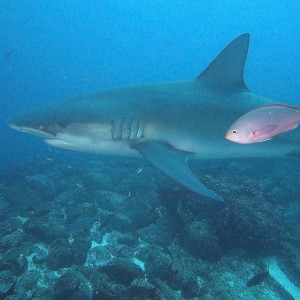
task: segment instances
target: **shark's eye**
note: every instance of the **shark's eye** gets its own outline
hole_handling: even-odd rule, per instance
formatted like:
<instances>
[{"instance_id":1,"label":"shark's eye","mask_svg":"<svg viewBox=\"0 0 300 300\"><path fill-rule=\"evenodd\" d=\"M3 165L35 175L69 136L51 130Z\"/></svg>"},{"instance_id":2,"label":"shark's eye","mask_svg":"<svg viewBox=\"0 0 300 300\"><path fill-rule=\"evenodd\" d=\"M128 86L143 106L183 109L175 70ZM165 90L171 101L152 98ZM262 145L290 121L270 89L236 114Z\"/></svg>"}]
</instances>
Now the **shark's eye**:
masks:
<instances>
[{"instance_id":1,"label":"shark's eye","mask_svg":"<svg viewBox=\"0 0 300 300\"><path fill-rule=\"evenodd\" d=\"M232 134L235 135L239 132L237 131L239 130L235 129L233 131L232 129Z\"/></svg>"}]
</instances>

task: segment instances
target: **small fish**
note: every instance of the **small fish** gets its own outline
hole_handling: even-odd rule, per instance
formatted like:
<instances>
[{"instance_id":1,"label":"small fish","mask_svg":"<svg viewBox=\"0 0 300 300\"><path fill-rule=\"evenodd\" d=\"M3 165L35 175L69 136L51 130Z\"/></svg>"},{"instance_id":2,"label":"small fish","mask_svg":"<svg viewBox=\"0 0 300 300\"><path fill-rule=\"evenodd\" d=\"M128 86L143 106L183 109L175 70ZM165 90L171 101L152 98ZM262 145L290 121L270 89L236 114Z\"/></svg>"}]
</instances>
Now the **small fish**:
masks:
<instances>
[{"instance_id":1,"label":"small fish","mask_svg":"<svg viewBox=\"0 0 300 300\"><path fill-rule=\"evenodd\" d=\"M31 299L35 298L36 292L37 294L38 289L35 289L31 294L30 296L25 296L27 297L23 300L33 300Z\"/></svg>"},{"instance_id":2,"label":"small fish","mask_svg":"<svg viewBox=\"0 0 300 300\"><path fill-rule=\"evenodd\" d=\"M60 298L58 299L65 299L65 300L69 299L71 299L69 300L74 299L74 294L78 292L80 288L80 282L81 284L80 280L78 280L75 285L76 286L66 287L65 290L60 294Z\"/></svg>"},{"instance_id":3,"label":"small fish","mask_svg":"<svg viewBox=\"0 0 300 300\"><path fill-rule=\"evenodd\" d=\"M80 217L77 219L72 223L71 223L69 227L72 234L79 233L83 233L89 231L93 224L97 219L93 217L85 216L87 217Z\"/></svg>"},{"instance_id":4,"label":"small fish","mask_svg":"<svg viewBox=\"0 0 300 300\"><path fill-rule=\"evenodd\" d=\"M247 281L247 287L252 287L257 285L263 282L269 275L269 271L267 270L268 271L264 271L256 274L251 278Z\"/></svg>"},{"instance_id":5,"label":"small fish","mask_svg":"<svg viewBox=\"0 0 300 300\"><path fill-rule=\"evenodd\" d=\"M298 127L300 120L300 108L283 104L273 104L271 105L263 106L247 113L240 118L235 122L232 125L227 132L225 137L230 141L243 144L255 143L269 140L273 137L296 128Z\"/></svg>"},{"instance_id":6,"label":"small fish","mask_svg":"<svg viewBox=\"0 0 300 300\"><path fill-rule=\"evenodd\" d=\"M13 48L8 50L4 53L3 57L3 61L6 61L10 59L16 50L16 49Z\"/></svg>"},{"instance_id":7,"label":"small fish","mask_svg":"<svg viewBox=\"0 0 300 300\"><path fill-rule=\"evenodd\" d=\"M36 218L40 218L45 216L52 210L48 208L43 208L41 209L40 209L36 211L34 211L31 215L31 217Z\"/></svg>"},{"instance_id":8,"label":"small fish","mask_svg":"<svg viewBox=\"0 0 300 300\"><path fill-rule=\"evenodd\" d=\"M162 199L163 198L178 198L182 196L186 195L186 191L182 189L174 189L162 188L158 188L156 191L156 193L157 197Z\"/></svg>"},{"instance_id":9,"label":"small fish","mask_svg":"<svg viewBox=\"0 0 300 300\"><path fill-rule=\"evenodd\" d=\"M117 210L107 215L100 224L99 228L99 232L100 231L106 227L116 215L118 211Z\"/></svg>"},{"instance_id":10,"label":"small fish","mask_svg":"<svg viewBox=\"0 0 300 300\"><path fill-rule=\"evenodd\" d=\"M143 167L142 167L138 168L138 169L136 173L137 175L141 174L142 170L143 172Z\"/></svg>"}]
</instances>

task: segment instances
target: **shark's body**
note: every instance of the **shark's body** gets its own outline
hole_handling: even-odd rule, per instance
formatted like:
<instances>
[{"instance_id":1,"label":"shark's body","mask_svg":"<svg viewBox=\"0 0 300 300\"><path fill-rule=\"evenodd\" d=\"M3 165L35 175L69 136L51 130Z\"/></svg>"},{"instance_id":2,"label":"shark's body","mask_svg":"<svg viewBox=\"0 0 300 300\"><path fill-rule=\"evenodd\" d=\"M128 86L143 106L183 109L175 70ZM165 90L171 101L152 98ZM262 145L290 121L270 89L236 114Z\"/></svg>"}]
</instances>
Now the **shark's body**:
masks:
<instances>
[{"instance_id":1,"label":"shark's body","mask_svg":"<svg viewBox=\"0 0 300 300\"><path fill-rule=\"evenodd\" d=\"M248 91L243 79L243 73L249 45L249 35L245 34L240 36L228 45L197 79L184 82L164 83L124 87L101 91L94 94L89 94L50 104L21 114L11 121L10 125L15 129L43 137L48 144L65 149L85 152L127 156L141 155L150 161L167 175L192 190L204 196L217 200L222 200L219 196L207 188L194 176L186 165L186 161L188 157L203 159L242 157L280 156L299 152L300 146L294 132L288 133L268 142L248 145L242 145L230 142L224 138L227 130L234 121L247 112L259 106L270 104L275 102Z\"/></svg>"}]
</instances>

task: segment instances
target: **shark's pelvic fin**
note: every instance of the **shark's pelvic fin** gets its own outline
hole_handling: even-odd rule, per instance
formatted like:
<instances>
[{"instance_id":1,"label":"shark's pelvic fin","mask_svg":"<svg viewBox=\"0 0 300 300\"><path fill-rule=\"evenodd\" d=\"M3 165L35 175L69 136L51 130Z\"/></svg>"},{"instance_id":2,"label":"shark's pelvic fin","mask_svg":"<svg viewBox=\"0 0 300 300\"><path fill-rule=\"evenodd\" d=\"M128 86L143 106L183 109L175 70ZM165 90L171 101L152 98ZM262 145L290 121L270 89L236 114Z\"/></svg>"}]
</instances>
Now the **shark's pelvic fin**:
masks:
<instances>
[{"instance_id":1,"label":"shark's pelvic fin","mask_svg":"<svg viewBox=\"0 0 300 300\"><path fill-rule=\"evenodd\" d=\"M148 141L150 142L144 142L134 145L134 148L145 158L150 161L153 165L159 169L168 176L174 180L180 183L184 186L201 195L211 199L219 201L223 201L224 200L220 197L213 191L209 189L196 178L187 165L187 158L191 153L179 150L172 147L164 143L158 142Z\"/></svg>"},{"instance_id":2,"label":"shark's pelvic fin","mask_svg":"<svg viewBox=\"0 0 300 300\"><path fill-rule=\"evenodd\" d=\"M249 32L241 35L234 40L225 47L222 51L210 64L196 79L199 80L205 84L209 87L217 90L228 91L247 91L248 89L245 84L243 76L245 64L248 52L250 35Z\"/></svg>"}]
</instances>

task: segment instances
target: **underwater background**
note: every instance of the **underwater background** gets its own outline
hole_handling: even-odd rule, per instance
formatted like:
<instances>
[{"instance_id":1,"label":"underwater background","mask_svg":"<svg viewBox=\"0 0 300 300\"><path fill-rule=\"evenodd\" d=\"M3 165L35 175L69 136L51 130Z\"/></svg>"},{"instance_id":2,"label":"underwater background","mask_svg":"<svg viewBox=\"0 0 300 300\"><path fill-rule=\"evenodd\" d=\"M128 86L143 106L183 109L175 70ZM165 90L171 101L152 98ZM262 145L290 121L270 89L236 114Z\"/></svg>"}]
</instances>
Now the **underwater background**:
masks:
<instances>
[{"instance_id":1,"label":"underwater background","mask_svg":"<svg viewBox=\"0 0 300 300\"><path fill-rule=\"evenodd\" d=\"M208 182L225 197L226 205L212 202L190 192L170 180L143 160L88 155L52 149L40 140L11 130L5 122L16 114L29 108L72 96L117 86L153 82L190 80L198 76L201 72L229 42L246 31L251 34L250 47L245 72L245 82L253 92L281 102L300 106L300 1L294 1L116 1L28 1L0 0L0 7L0 224L0 299L296 299L300 299L300 218L299 173L300 161L294 158L217 160L191 163L191 169L204 183ZM247 287L248 280L268 269L270 273L253 287Z\"/></svg>"}]
</instances>

